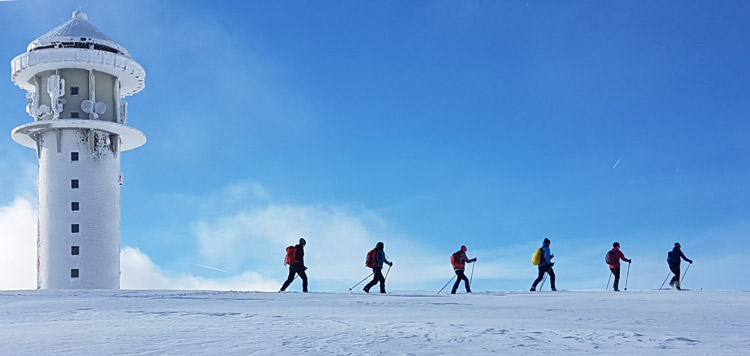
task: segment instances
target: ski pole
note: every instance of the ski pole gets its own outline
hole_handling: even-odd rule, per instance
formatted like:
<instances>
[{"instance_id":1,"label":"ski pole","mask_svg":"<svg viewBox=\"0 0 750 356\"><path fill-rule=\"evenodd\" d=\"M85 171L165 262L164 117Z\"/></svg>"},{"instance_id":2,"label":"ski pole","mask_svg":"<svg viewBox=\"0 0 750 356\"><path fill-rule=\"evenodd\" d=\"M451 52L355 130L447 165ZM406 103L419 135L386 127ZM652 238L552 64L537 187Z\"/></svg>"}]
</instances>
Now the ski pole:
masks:
<instances>
[{"instance_id":1,"label":"ski pole","mask_svg":"<svg viewBox=\"0 0 750 356\"><path fill-rule=\"evenodd\" d=\"M608 279L607 286L605 287L605 291L609 290L608 289L609 284L612 276L612 271L610 270L609 278Z\"/></svg>"},{"instance_id":2,"label":"ski pole","mask_svg":"<svg viewBox=\"0 0 750 356\"><path fill-rule=\"evenodd\" d=\"M374 273L375 272L371 273L366 277L350 288L349 289L350 293L351 292L353 288L354 288L366 280L374 274Z\"/></svg>"},{"instance_id":3,"label":"ski pole","mask_svg":"<svg viewBox=\"0 0 750 356\"><path fill-rule=\"evenodd\" d=\"M472 265L472 270L470 278L469 285L473 284L472 283L473 275L474 271L474 267L476 263L475 261Z\"/></svg>"},{"instance_id":4,"label":"ski pole","mask_svg":"<svg viewBox=\"0 0 750 356\"><path fill-rule=\"evenodd\" d=\"M683 274L683 275L680 281L680 285L683 283L681 282L685 280L684 279L688 271L690 266L693 263L689 264L684 273Z\"/></svg>"},{"instance_id":5,"label":"ski pole","mask_svg":"<svg viewBox=\"0 0 750 356\"><path fill-rule=\"evenodd\" d=\"M626 280L624 290L627 291L627 287L629 275L630 266L630 262L628 262L628 268L626 276Z\"/></svg>"},{"instance_id":6,"label":"ski pole","mask_svg":"<svg viewBox=\"0 0 750 356\"><path fill-rule=\"evenodd\" d=\"M545 282L547 278L547 272L545 272L541 285L539 291L541 292L543 288Z\"/></svg>"},{"instance_id":7,"label":"ski pole","mask_svg":"<svg viewBox=\"0 0 750 356\"><path fill-rule=\"evenodd\" d=\"M384 278L384 282L386 280L392 266L390 264L386 274Z\"/></svg>"},{"instance_id":8,"label":"ski pole","mask_svg":"<svg viewBox=\"0 0 750 356\"><path fill-rule=\"evenodd\" d=\"M663 287L666 282L666 281L669 277L671 275L671 271L670 271L662 284L659 289L659 291L661 291Z\"/></svg>"},{"instance_id":9,"label":"ski pole","mask_svg":"<svg viewBox=\"0 0 750 356\"><path fill-rule=\"evenodd\" d=\"M439 291L437 294L440 294L447 286L456 276L454 275Z\"/></svg>"}]
</instances>

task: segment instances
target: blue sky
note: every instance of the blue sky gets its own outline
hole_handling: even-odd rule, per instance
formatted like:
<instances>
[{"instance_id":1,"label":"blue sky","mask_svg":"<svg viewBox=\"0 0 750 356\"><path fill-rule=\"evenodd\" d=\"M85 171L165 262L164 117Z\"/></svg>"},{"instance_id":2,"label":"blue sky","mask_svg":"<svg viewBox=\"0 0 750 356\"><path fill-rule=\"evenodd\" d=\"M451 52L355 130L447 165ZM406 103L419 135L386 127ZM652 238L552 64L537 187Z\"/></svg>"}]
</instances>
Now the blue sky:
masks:
<instances>
[{"instance_id":1,"label":"blue sky","mask_svg":"<svg viewBox=\"0 0 750 356\"><path fill-rule=\"evenodd\" d=\"M743 1L639 1L624 3L592 1L434 1L328 2L44 1L0 2L0 58L8 63L36 38L69 19L71 12L80 5L92 24L124 46L147 71L146 90L128 98L128 124L146 133L148 144L123 154L122 223L123 287L273 289L287 275L282 263L284 247L305 235L312 290L343 291L369 273L363 266L365 252L380 240L396 264L388 280L392 289L437 289L453 275L447 257L463 243L478 260L474 277L475 290L527 289L537 273L529 258L545 236L551 239L560 289L599 289L609 273L602 259L613 241L619 241L626 256L633 258L630 288L657 288L667 274L666 252L679 240L687 256L695 261L685 282L693 288L746 290L750 277L733 272L746 258L743 244L750 232L750 140L750 70L747 65L750 3ZM6 244L30 244L35 232L11 216L35 216L36 155L10 139L10 130L32 120L25 112L25 92L13 85L8 74L0 88L0 132L9 133L0 143L0 231Z\"/></svg>"}]
</instances>

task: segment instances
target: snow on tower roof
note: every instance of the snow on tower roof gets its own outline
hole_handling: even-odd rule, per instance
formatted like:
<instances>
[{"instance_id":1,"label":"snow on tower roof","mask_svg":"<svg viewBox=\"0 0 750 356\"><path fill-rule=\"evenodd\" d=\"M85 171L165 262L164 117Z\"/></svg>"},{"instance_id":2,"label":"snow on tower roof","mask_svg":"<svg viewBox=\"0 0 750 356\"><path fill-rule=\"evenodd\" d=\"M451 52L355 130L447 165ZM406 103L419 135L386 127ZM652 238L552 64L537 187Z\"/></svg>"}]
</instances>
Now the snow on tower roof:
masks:
<instances>
[{"instance_id":1,"label":"snow on tower roof","mask_svg":"<svg viewBox=\"0 0 750 356\"><path fill-rule=\"evenodd\" d=\"M127 50L114 40L89 23L87 15L78 8L73 14L70 20L46 33L29 44L27 51L30 52L38 49L67 47L78 48L90 48L120 54L132 58Z\"/></svg>"}]
</instances>

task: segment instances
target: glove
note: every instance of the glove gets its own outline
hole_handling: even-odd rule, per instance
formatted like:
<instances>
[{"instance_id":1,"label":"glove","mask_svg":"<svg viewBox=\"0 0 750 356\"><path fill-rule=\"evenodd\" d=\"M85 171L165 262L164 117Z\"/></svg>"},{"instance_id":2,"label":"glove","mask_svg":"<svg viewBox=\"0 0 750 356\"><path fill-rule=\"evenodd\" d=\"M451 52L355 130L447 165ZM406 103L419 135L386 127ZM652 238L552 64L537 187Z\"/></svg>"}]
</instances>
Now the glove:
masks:
<instances>
[{"instance_id":1,"label":"glove","mask_svg":"<svg viewBox=\"0 0 750 356\"><path fill-rule=\"evenodd\" d=\"M391 263L388 265L392 267L393 266L393 262L389 262Z\"/></svg>"},{"instance_id":2,"label":"glove","mask_svg":"<svg viewBox=\"0 0 750 356\"><path fill-rule=\"evenodd\" d=\"M472 261L472 262L476 262L477 260L477 258L473 258Z\"/></svg>"},{"instance_id":3,"label":"glove","mask_svg":"<svg viewBox=\"0 0 750 356\"><path fill-rule=\"evenodd\" d=\"M626 262L631 263L632 261L632 259L630 259Z\"/></svg>"},{"instance_id":4,"label":"glove","mask_svg":"<svg viewBox=\"0 0 750 356\"><path fill-rule=\"evenodd\" d=\"M690 262L689 260L689 264L692 264L693 263L692 259Z\"/></svg>"},{"instance_id":5,"label":"glove","mask_svg":"<svg viewBox=\"0 0 750 356\"><path fill-rule=\"evenodd\" d=\"M554 266L555 263L554 262L550 264L550 267Z\"/></svg>"},{"instance_id":6,"label":"glove","mask_svg":"<svg viewBox=\"0 0 750 356\"><path fill-rule=\"evenodd\" d=\"M309 267L304 267L305 272L308 268Z\"/></svg>"}]
</instances>

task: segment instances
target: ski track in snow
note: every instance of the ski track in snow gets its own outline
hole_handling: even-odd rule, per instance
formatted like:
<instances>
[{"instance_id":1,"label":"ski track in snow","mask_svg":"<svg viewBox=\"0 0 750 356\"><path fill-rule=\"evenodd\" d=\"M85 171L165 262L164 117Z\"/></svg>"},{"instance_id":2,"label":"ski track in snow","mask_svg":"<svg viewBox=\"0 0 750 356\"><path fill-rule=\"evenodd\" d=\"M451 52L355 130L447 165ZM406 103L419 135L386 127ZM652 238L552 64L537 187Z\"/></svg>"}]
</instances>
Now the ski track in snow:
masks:
<instances>
[{"instance_id":1,"label":"ski track in snow","mask_svg":"<svg viewBox=\"0 0 750 356\"><path fill-rule=\"evenodd\" d=\"M333 355L437 355L462 353L477 354L526 355L533 352L552 352L556 354L657 354L750 355L750 292L719 292L631 291L617 294L601 292L484 292L471 295L436 295L431 293L407 292L383 295L320 293L274 293L199 291L28 291L0 292L0 355Z\"/></svg>"}]
</instances>

